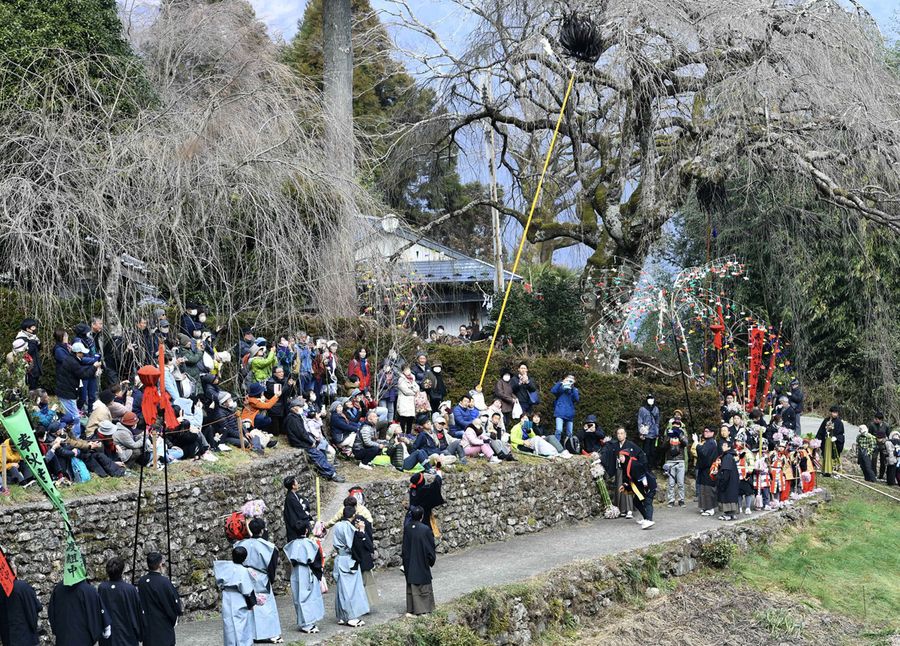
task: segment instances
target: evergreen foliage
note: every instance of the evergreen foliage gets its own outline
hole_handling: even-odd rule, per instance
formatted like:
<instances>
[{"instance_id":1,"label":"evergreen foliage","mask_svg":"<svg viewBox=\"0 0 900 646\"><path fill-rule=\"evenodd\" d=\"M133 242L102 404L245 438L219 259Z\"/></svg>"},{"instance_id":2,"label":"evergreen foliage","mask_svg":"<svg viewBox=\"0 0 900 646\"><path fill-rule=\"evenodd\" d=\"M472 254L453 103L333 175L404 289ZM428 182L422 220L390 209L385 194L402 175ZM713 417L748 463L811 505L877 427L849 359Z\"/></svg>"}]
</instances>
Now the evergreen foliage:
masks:
<instances>
[{"instance_id":1,"label":"evergreen foliage","mask_svg":"<svg viewBox=\"0 0 900 646\"><path fill-rule=\"evenodd\" d=\"M22 101L22 108L32 108L49 101L83 101L94 111L133 111L135 107L130 101L119 101L124 96L131 97L130 91L123 93L120 86L122 79L141 87L143 98L149 98L149 93L140 64L123 35L115 0L2 0L0 7L0 101ZM72 94L69 79L73 74L87 76L92 92ZM55 90L39 96L23 90L32 82L45 87L46 79L56 79ZM67 56L58 56L63 51Z\"/></svg>"},{"instance_id":2,"label":"evergreen foliage","mask_svg":"<svg viewBox=\"0 0 900 646\"><path fill-rule=\"evenodd\" d=\"M354 121L362 142L364 181L374 187L387 206L418 227L428 224L435 215L456 210L477 199L487 199L487 189L478 182L463 182L457 170L459 146L444 139L437 129L417 125L441 115L435 90L419 85L403 64L392 57L393 45L385 28L372 8L369 0L353 0L354 92ZM284 61L321 91L323 64L322 37L322 0L311 0L308 4L297 34L284 52ZM478 207L463 215L435 227L429 232L430 236L451 247L480 258L489 258L492 252L490 213L486 207Z\"/></svg>"},{"instance_id":3,"label":"evergreen foliage","mask_svg":"<svg viewBox=\"0 0 900 646\"><path fill-rule=\"evenodd\" d=\"M582 348L586 326L585 312L581 305L581 291L578 276L573 272L564 268L543 263L521 272L525 280L512 285L501 327L501 335L515 345L539 353L554 353L566 350L576 351ZM496 294L490 317L492 321L497 321L502 303L502 294Z\"/></svg>"}]
</instances>

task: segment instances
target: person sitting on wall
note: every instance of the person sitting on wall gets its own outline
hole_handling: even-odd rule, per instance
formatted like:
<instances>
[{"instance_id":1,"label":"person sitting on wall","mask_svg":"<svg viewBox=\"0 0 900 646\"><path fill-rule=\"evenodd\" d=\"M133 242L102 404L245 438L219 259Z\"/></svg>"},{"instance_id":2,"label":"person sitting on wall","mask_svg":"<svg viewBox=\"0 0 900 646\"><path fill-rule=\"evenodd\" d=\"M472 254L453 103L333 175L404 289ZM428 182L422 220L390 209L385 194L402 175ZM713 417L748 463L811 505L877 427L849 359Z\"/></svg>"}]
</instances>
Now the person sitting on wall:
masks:
<instances>
[{"instance_id":1,"label":"person sitting on wall","mask_svg":"<svg viewBox=\"0 0 900 646\"><path fill-rule=\"evenodd\" d=\"M462 439L465 432L475 419L479 417L480 413L474 406L472 399L469 395L463 395L457 405L452 410L453 425L450 431L451 436L457 439Z\"/></svg>"},{"instance_id":2,"label":"person sitting on wall","mask_svg":"<svg viewBox=\"0 0 900 646\"><path fill-rule=\"evenodd\" d=\"M480 417L475 417L466 428L461 441L461 444L467 457L471 457L479 455L483 455L488 459L490 463L498 463L501 461L495 455L490 445L490 438L486 431L482 430L482 421Z\"/></svg>"},{"instance_id":3,"label":"person sitting on wall","mask_svg":"<svg viewBox=\"0 0 900 646\"><path fill-rule=\"evenodd\" d=\"M545 457L555 457L560 454L569 457L568 452L561 453L542 437L538 435L534 432L534 426L532 421L527 413L523 413L520 418L519 422L510 429L510 443L514 449L522 452L534 454Z\"/></svg>"},{"instance_id":4,"label":"person sitting on wall","mask_svg":"<svg viewBox=\"0 0 900 646\"><path fill-rule=\"evenodd\" d=\"M332 442L336 449L345 455L350 455L355 442L356 436L362 424L352 421L345 415L343 404L339 401L334 407L330 416L330 430Z\"/></svg>"}]
</instances>

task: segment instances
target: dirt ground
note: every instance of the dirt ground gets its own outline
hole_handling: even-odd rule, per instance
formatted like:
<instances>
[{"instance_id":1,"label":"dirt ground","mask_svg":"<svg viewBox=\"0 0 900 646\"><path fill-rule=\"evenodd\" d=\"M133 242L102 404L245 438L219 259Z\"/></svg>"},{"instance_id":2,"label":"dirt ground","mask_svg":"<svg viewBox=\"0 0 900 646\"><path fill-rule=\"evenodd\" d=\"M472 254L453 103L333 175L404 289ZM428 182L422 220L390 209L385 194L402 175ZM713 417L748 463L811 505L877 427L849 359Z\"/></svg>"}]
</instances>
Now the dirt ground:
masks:
<instances>
[{"instance_id":1,"label":"dirt ground","mask_svg":"<svg viewBox=\"0 0 900 646\"><path fill-rule=\"evenodd\" d=\"M646 646L650 644L677 644L681 646L796 646L800 644L819 645L823 644L853 646L891 643L890 637L876 636L864 627L838 615L812 608L805 604L788 598L763 595L750 589L706 577L691 579L679 584L675 590L646 603L642 610L623 609L602 626L594 628L582 627L574 641L581 646Z\"/></svg>"}]
</instances>

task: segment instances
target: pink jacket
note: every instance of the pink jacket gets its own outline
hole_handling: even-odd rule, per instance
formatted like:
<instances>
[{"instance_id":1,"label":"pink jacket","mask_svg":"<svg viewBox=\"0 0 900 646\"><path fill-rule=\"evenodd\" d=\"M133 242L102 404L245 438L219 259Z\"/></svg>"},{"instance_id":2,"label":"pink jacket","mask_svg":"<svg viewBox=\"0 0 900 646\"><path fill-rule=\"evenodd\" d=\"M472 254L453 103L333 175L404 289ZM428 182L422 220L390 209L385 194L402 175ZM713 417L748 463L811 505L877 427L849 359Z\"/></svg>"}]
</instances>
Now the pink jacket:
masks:
<instances>
[{"instance_id":1,"label":"pink jacket","mask_svg":"<svg viewBox=\"0 0 900 646\"><path fill-rule=\"evenodd\" d=\"M464 432L461 442L461 446L464 448L471 446L482 446L485 442L483 435L479 435L474 428L470 426Z\"/></svg>"}]
</instances>

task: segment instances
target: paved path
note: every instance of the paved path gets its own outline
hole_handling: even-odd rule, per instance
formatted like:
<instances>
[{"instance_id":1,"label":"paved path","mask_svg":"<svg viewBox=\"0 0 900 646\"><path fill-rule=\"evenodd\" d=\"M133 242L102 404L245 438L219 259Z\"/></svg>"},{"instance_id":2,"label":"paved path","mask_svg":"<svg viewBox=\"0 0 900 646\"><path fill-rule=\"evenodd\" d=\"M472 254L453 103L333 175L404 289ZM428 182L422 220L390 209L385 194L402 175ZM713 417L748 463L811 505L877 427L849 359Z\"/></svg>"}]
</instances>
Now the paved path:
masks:
<instances>
[{"instance_id":1,"label":"paved path","mask_svg":"<svg viewBox=\"0 0 900 646\"><path fill-rule=\"evenodd\" d=\"M815 434L818 430L822 421L822 417L808 416L805 415L801 417L801 433L806 434L810 433ZM855 443L858 433L858 427L844 420L845 434L845 450Z\"/></svg>"},{"instance_id":2,"label":"paved path","mask_svg":"<svg viewBox=\"0 0 900 646\"><path fill-rule=\"evenodd\" d=\"M445 603L481 587L499 585L522 580L568 563L631 550L681 537L685 537L720 525L721 521L699 516L695 504L689 504L683 509L656 508L656 526L644 532L631 520L596 520L512 538L506 541L487 544L448 555L439 555L433 573L437 604ZM405 613L405 584L402 573L397 569L392 568L375 572L381 601L375 613L364 618L368 625L387 622ZM325 595L326 617L319 625L322 632L315 636L304 636L296 628L296 617L289 596L277 597L285 642L297 641L313 644L349 628L337 626L334 616L334 592ZM177 642L191 646L219 646L222 642L221 618L185 623L177 628ZM766 512L757 512L739 522L758 517Z\"/></svg>"}]
</instances>

